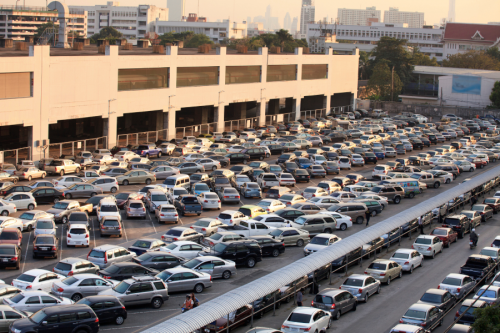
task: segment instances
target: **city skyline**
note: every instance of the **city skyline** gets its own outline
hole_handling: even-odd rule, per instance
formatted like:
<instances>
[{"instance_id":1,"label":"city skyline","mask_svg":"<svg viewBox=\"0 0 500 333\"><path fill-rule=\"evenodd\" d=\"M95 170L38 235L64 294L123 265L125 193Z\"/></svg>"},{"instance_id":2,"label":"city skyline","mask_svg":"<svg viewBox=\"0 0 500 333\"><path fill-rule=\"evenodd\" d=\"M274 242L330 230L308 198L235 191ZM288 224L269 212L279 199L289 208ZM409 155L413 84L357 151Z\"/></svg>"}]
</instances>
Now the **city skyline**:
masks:
<instances>
[{"instance_id":1,"label":"city skyline","mask_svg":"<svg viewBox=\"0 0 500 333\"><path fill-rule=\"evenodd\" d=\"M245 2L239 3L235 0L213 0L209 1L199 0L199 15L207 17L212 21L227 19L238 22L246 21L248 16L253 17L265 14L267 5L271 4L274 17L278 17L281 26L287 11L291 17L300 17L300 13L302 0L255 0L249 3ZM316 0L315 3L317 16L316 21L325 17L336 18L338 8L364 9L371 6L375 6L382 11L399 6L400 11L419 11L425 13L426 24L432 25L440 23L442 19L448 17L449 7L449 1L442 1L422 0L417 3L408 2L400 5L395 0L354 0L347 5L342 3L336 4L326 0ZM456 22L473 23L480 23L497 22L500 9L500 2L488 0L479 0L475 6L468 6L464 0L457 0L455 10ZM148 4L163 7L167 6L167 0L120 0L120 6L136 6L140 4ZM198 0L185 0L185 13L198 13ZM46 0L26 0L26 6L45 6ZM66 5L81 5L81 0L65 0ZM86 5L105 5L107 1L94 1ZM488 8L487 12L483 8Z\"/></svg>"}]
</instances>

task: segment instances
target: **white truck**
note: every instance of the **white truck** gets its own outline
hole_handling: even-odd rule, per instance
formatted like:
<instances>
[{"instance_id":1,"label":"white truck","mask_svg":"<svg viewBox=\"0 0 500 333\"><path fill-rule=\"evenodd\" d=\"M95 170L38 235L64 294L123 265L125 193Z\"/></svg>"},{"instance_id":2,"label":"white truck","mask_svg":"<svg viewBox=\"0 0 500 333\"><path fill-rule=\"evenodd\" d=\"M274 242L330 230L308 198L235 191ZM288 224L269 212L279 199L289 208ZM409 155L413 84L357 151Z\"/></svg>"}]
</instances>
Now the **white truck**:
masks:
<instances>
[{"instance_id":1,"label":"white truck","mask_svg":"<svg viewBox=\"0 0 500 333\"><path fill-rule=\"evenodd\" d=\"M49 174L59 174L60 176L64 176L65 174L74 173L79 173L81 169L81 166L71 160L63 159L54 159L49 165L45 167L45 171Z\"/></svg>"},{"instance_id":2,"label":"white truck","mask_svg":"<svg viewBox=\"0 0 500 333\"><path fill-rule=\"evenodd\" d=\"M274 186L280 186L280 183L278 177L273 173L261 173L257 178L257 182L261 189L268 189L273 187Z\"/></svg>"},{"instance_id":3,"label":"white truck","mask_svg":"<svg viewBox=\"0 0 500 333\"><path fill-rule=\"evenodd\" d=\"M410 178L416 179L420 182L426 184L427 186L428 187L439 188L442 183L443 183L444 179L440 178L435 178L432 173L420 172L418 173L413 173Z\"/></svg>"},{"instance_id":4,"label":"white truck","mask_svg":"<svg viewBox=\"0 0 500 333\"><path fill-rule=\"evenodd\" d=\"M245 238L249 238L253 236L259 236L266 235L273 231L276 228L268 226L264 223L251 221L247 220L242 220L244 221L240 221L239 225L227 226L223 226L218 228L218 232L222 232L227 231L235 233Z\"/></svg>"}]
</instances>

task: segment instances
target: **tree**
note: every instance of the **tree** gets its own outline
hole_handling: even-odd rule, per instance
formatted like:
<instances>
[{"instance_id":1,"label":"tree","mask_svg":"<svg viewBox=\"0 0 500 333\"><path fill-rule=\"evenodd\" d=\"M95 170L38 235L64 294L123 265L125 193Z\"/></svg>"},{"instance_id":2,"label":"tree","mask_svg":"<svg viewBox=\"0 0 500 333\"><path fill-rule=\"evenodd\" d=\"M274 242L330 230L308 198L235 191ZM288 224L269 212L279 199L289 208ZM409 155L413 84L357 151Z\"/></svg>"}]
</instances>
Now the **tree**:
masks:
<instances>
[{"instance_id":1,"label":"tree","mask_svg":"<svg viewBox=\"0 0 500 333\"><path fill-rule=\"evenodd\" d=\"M474 310L474 314L476 317L475 321L472 325L473 329L475 333L500 333L500 305L497 304L492 306L488 306L484 308L477 308Z\"/></svg>"},{"instance_id":2,"label":"tree","mask_svg":"<svg viewBox=\"0 0 500 333\"><path fill-rule=\"evenodd\" d=\"M365 80L369 78L368 71L370 63L370 53L369 53L365 51L360 51L359 56L359 79L361 80Z\"/></svg>"},{"instance_id":3,"label":"tree","mask_svg":"<svg viewBox=\"0 0 500 333\"><path fill-rule=\"evenodd\" d=\"M472 69L495 70L500 70L500 61L491 56L484 51L477 51L471 50L469 51L448 56L448 58L443 61L443 67L466 68Z\"/></svg>"},{"instance_id":4,"label":"tree","mask_svg":"<svg viewBox=\"0 0 500 333\"><path fill-rule=\"evenodd\" d=\"M418 48L414 48L412 55L412 63L413 65L426 66L439 66L439 65L436 58L434 56L432 59L427 55L424 54L420 52Z\"/></svg>"},{"instance_id":5,"label":"tree","mask_svg":"<svg viewBox=\"0 0 500 333\"><path fill-rule=\"evenodd\" d=\"M499 61L500 61L500 51L499 47L489 47L486 52L490 57L494 58Z\"/></svg>"},{"instance_id":6,"label":"tree","mask_svg":"<svg viewBox=\"0 0 500 333\"><path fill-rule=\"evenodd\" d=\"M40 37L47 28L51 28L56 27L52 21L50 21L48 22L43 24L38 27L34 36L36 38Z\"/></svg>"},{"instance_id":7,"label":"tree","mask_svg":"<svg viewBox=\"0 0 500 333\"><path fill-rule=\"evenodd\" d=\"M160 45L165 45L168 43L173 43L179 41L185 41L190 39L194 34L194 32L190 31L183 32L181 33L177 33L175 31L171 32L165 33L163 35L159 36L160 41Z\"/></svg>"},{"instance_id":8,"label":"tree","mask_svg":"<svg viewBox=\"0 0 500 333\"><path fill-rule=\"evenodd\" d=\"M265 46L269 48L273 46L279 46L280 44L276 34L272 34L268 33L269 34L263 34L259 36Z\"/></svg>"},{"instance_id":9,"label":"tree","mask_svg":"<svg viewBox=\"0 0 500 333\"><path fill-rule=\"evenodd\" d=\"M193 34L191 38L186 41L185 40L184 47L187 48L196 48L201 45L208 44L213 45L214 43L207 35L203 34Z\"/></svg>"},{"instance_id":10,"label":"tree","mask_svg":"<svg viewBox=\"0 0 500 333\"><path fill-rule=\"evenodd\" d=\"M294 41L294 39L290 33L289 34L288 30L282 29L277 32L276 33L279 42L284 49L285 45L285 42L290 42Z\"/></svg>"},{"instance_id":11,"label":"tree","mask_svg":"<svg viewBox=\"0 0 500 333\"><path fill-rule=\"evenodd\" d=\"M394 67L395 72L403 83L409 82L414 68L412 61L412 55L405 48L407 40L403 39L398 39L390 37L381 37L375 49L373 50L371 55L374 59L371 63L371 71L375 68L380 61L386 61L389 68Z\"/></svg>"},{"instance_id":12,"label":"tree","mask_svg":"<svg viewBox=\"0 0 500 333\"><path fill-rule=\"evenodd\" d=\"M392 77L391 69L389 66L389 62L385 60L386 61L379 61L375 66L372 74L368 82L367 90L373 94L379 95L382 100L390 100L391 94L391 83ZM395 70L394 72L394 85L393 98L397 98L397 97L403 86L403 84Z\"/></svg>"},{"instance_id":13,"label":"tree","mask_svg":"<svg viewBox=\"0 0 500 333\"><path fill-rule=\"evenodd\" d=\"M118 39L123 37L123 34L114 28L112 27L106 27L102 29L101 28L100 32L91 36L91 41L95 42L100 39L105 39L110 40L111 43L113 43Z\"/></svg>"},{"instance_id":14,"label":"tree","mask_svg":"<svg viewBox=\"0 0 500 333\"><path fill-rule=\"evenodd\" d=\"M500 81L496 81L493 88L491 93L489 97L492 103L492 105L491 105L493 108L500 109Z\"/></svg>"}]
</instances>

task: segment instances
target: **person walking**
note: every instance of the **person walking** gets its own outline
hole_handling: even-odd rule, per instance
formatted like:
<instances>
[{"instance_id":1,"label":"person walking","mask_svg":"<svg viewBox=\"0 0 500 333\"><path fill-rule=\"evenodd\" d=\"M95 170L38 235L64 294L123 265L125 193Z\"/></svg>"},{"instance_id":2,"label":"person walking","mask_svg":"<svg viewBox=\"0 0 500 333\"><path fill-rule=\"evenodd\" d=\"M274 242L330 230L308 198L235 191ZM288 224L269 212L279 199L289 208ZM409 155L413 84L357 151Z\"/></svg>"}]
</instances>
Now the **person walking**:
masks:
<instances>
[{"instance_id":1,"label":"person walking","mask_svg":"<svg viewBox=\"0 0 500 333\"><path fill-rule=\"evenodd\" d=\"M366 226L370 225L369 224L370 219L371 215L371 214L368 209L365 212L366 222Z\"/></svg>"},{"instance_id":2,"label":"person walking","mask_svg":"<svg viewBox=\"0 0 500 333\"><path fill-rule=\"evenodd\" d=\"M473 206L473 205L477 203L477 199L475 195L473 196L472 197L470 201L471 203L471 210Z\"/></svg>"},{"instance_id":3,"label":"person walking","mask_svg":"<svg viewBox=\"0 0 500 333\"><path fill-rule=\"evenodd\" d=\"M423 222L422 217L421 215L418 219L418 223L421 234L424 234L423 226Z\"/></svg>"},{"instance_id":4,"label":"person walking","mask_svg":"<svg viewBox=\"0 0 500 333\"><path fill-rule=\"evenodd\" d=\"M286 227L291 227L291 225L290 221L287 220Z\"/></svg>"},{"instance_id":5,"label":"person walking","mask_svg":"<svg viewBox=\"0 0 500 333\"><path fill-rule=\"evenodd\" d=\"M304 289L302 288L298 291L297 296L297 306L303 306L303 293Z\"/></svg>"}]
</instances>

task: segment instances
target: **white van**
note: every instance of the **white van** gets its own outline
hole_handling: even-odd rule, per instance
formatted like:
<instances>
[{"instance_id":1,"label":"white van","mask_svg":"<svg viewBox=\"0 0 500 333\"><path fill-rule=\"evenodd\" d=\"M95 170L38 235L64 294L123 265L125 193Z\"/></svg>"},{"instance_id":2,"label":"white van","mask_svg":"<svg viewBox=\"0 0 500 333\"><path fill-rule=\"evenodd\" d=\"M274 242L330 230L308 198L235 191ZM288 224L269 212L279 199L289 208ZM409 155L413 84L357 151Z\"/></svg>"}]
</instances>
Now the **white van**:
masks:
<instances>
[{"instance_id":1,"label":"white van","mask_svg":"<svg viewBox=\"0 0 500 333\"><path fill-rule=\"evenodd\" d=\"M163 184L168 188L181 187L186 188L184 189L189 190L190 186L190 179L188 175L180 174L179 175L175 175L167 177Z\"/></svg>"},{"instance_id":2,"label":"white van","mask_svg":"<svg viewBox=\"0 0 500 333\"><path fill-rule=\"evenodd\" d=\"M117 206L114 198L110 198L106 197L101 200L96 210L97 217L99 222L101 222L103 217L106 216L113 216L119 218L121 218L120 213L120 211Z\"/></svg>"}]
</instances>

